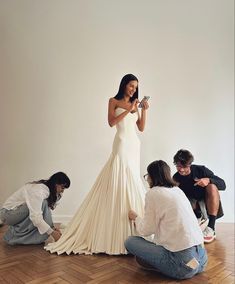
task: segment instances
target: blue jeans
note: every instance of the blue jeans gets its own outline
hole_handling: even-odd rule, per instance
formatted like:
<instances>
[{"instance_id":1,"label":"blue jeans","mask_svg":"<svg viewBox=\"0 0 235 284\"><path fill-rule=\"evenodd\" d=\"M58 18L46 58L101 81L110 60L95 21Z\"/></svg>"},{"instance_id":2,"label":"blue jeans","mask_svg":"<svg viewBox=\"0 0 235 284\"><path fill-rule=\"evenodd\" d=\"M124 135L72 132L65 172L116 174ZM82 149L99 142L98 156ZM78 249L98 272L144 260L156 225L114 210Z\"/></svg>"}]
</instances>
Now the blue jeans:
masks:
<instances>
[{"instance_id":1,"label":"blue jeans","mask_svg":"<svg viewBox=\"0 0 235 284\"><path fill-rule=\"evenodd\" d=\"M196 274L202 272L205 268L207 264L207 254L205 248L200 245L195 246L181 251L176 252L172 252L164 248L164 247L151 242L147 241L141 237L135 236L130 236L125 242L125 246L128 252L134 255L155 268L162 273L172 278L179 279L185 279L193 277ZM188 267L187 263L193 259L196 259L194 268Z\"/></svg>"},{"instance_id":2,"label":"blue jeans","mask_svg":"<svg viewBox=\"0 0 235 284\"><path fill-rule=\"evenodd\" d=\"M40 234L37 227L35 227L29 217L29 210L26 204L26 202L15 209L8 210L3 207L0 211L0 218L5 224L9 225L8 229L3 237L6 242L11 245L24 244L40 244L44 242L48 237L48 233ZM47 200L44 200L42 204L42 210L43 218L47 224L53 227L52 217L50 208L48 206Z\"/></svg>"}]
</instances>

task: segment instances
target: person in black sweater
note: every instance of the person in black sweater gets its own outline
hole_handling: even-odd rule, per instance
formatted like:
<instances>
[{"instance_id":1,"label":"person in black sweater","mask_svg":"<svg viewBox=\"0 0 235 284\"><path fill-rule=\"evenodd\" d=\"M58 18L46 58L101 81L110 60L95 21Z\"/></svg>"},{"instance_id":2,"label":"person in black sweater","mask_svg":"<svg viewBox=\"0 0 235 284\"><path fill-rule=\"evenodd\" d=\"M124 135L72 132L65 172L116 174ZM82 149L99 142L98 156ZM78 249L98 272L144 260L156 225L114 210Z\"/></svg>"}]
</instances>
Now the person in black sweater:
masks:
<instances>
[{"instance_id":1,"label":"person in black sweater","mask_svg":"<svg viewBox=\"0 0 235 284\"><path fill-rule=\"evenodd\" d=\"M201 212L202 206L199 205L205 203L205 207L209 220L207 227L203 230L204 240L205 243L209 243L213 241L216 237L215 230L215 223L216 219L223 216L223 211L220 199L219 190L225 190L226 186L224 180L217 176L210 170L204 166L198 165L192 165L194 158L192 154L187 150L181 149L175 154L174 159L174 163L176 167L177 171L173 177L175 181L179 183L179 188L183 191L190 201L192 205L195 214L200 221L201 217Z\"/></svg>"}]
</instances>

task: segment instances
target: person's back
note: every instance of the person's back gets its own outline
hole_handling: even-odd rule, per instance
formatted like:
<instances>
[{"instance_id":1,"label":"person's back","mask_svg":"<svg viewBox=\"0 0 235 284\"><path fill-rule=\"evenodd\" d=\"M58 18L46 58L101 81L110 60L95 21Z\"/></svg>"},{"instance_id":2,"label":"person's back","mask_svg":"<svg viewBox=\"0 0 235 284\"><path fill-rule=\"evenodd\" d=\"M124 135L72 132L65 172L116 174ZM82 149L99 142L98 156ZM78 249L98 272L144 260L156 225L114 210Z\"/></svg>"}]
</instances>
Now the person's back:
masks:
<instances>
[{"instance_id":1,"label":"person's back","mask_svg":"<svg viewBox=\"0 0 235 284\"><path fill-rule=\"evenodd\" d=\"M27 201L30 197L31 196L35 198L37 198L38 195L42 195L44 198L45 200L49 195L50 193L48 188L45 184L41 184L27 183L20 188L10 196L8 198L5 202L2 207L9 210L9 209L13 209L21 205Z\"/></svg>"},{"instance_id":2,"label":"person's back","mask_svg":"<svg viewBox=\"0 0 235 284\"><path fill-rule=\"evenodd\" d=\"M192 209L190 204L184 193L177 187L171 188L159 187L155 187L150 189L146 195L146 198L152 199L152 205L155 209L156 215L156 232L154 240L159 244L172 251L177 251L196 245L203 243L203 238L202 233Z\"/></svg>"}]
</instances>

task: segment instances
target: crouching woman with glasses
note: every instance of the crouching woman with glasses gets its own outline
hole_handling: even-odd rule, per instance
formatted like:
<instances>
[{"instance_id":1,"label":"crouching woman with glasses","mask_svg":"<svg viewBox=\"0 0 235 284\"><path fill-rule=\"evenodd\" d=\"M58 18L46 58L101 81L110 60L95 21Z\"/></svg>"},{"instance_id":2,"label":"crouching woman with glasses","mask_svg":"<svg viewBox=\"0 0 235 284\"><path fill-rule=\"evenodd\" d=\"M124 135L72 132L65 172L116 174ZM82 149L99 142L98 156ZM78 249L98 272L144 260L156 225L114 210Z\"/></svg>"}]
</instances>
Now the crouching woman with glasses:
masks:
<instances>
[{"instance_id":1,"label":"crouching woman with glasses","mask_svg":"<svg viewBox=\"0 0 235 284\"><path fill-rule=\"evenodd\" d=\"M2 209L0 211L0 218L3 223L8 225L8 229L3 237L6 242L11 245L16 245L21 244L25 245L32 244L40 244L51 239L56 241L60 238L61 234L60 230L54 226L52 218L51 209L55 208L57 202L61 197L64 189L70 187L70 181L66 174L62 172L57 172L50 177L49 179L45 180L44 179L37 181L27 183L10 196L5 202Z\"/></svg>"},{"instance_id":2,"label":"crouching woman with glasses","mask_svg":"<svg viewBox=\"0 0 235 284\"><path fill-rule=\"evenodd\" d=\"M150 242L139 236L131 236L125 242L125 246L128 252L136 256L136 262L144 268L160 272L172 278L179 279L185 279L193 277L196 274L201 272L205 269L207 262L207 254L203 244L203 235L189 201L183 192L178 188L176 182L171 178L170 168L165 161L159 160L151 163L147 168L147 174L145 177L149 185L150 189L146 194L145 201L145 212L143 218L139 217L133 210L129 210L129 219L133 221L140 236L147 236L154 235L153 242Z\"/></svg>"}]
</instances>

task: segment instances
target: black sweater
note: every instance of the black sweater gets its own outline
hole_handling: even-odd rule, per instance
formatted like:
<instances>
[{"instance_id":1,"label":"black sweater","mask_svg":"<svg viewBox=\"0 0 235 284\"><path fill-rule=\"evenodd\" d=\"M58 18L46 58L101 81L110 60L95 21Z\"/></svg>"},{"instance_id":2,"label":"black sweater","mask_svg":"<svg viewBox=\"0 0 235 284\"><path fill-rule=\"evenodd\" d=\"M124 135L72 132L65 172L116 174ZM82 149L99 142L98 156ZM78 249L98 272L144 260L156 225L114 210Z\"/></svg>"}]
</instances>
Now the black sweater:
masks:
<instances>
[{"instance_id":1,"label":"black sweater","mask_svg":"<svg viewBox=\"0 0 235 284\"><path fill-rule=\"evenodd\" d=\"M198 165L191 165L191 172L189 175L185 176L180 175L178 172L174 174L173 179L179 183L179 188L183 190L187 197L191 198L200 199L204 197L205 191L202 187L198 186L194 186L196 178L200 179L201 178L209 178L211 184L215 184L217 186L218 190L225 190L226 186L224 180L217 176L210 170L204 166Z\"/></svg>"}]
</instances>

